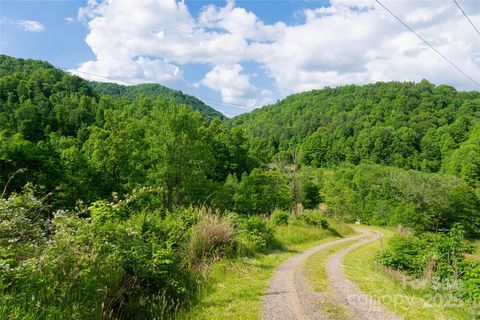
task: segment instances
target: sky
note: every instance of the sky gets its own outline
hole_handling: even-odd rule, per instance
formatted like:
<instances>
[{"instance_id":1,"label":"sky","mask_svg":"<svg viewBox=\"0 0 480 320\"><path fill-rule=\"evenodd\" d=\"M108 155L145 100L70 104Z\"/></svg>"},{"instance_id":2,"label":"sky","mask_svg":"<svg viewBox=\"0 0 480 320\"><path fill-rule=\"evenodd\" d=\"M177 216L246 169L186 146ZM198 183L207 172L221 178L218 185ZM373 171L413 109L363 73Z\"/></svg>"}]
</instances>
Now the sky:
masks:
<instances>
[{"instance_id":1,"label":"sky","mask_svg":"<svg viewBox=\"0 0 480 320\"><path fill-rule=\"evenodd\" d=\"M464 73L460 72L412 33L374 0L250 0L246 1L158 0L125 0L51 1L0 0L0 52L11 56L46 60L55 66L90 80L113 82L129 85L155 82L193 95L230 117L276 101L291 93L349 84L362 84L380 81L419 81L426 79L436 84L448 84L460 90L480 90L480 36L452 0L393 1L385 0L381 2ZM475 26L480 30L480 0L456 0Z\"/></svg>"}]
</instances>

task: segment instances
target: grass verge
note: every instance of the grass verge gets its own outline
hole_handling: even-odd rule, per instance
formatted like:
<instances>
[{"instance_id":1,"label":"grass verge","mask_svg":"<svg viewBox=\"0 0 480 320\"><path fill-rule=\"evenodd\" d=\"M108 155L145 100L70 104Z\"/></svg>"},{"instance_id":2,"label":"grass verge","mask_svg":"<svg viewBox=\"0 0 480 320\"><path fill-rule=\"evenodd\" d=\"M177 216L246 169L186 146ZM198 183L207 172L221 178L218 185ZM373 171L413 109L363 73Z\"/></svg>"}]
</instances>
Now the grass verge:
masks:
<instances>
[{"instance_id":1,"label":"grass verge","mask_svg":"<svg viewBox=\"0 0 480 320\"><path fill-rule=\"evenodd\" d=\"M290 224L285 226L279 226L275 228L275 236L284 249L264 254L259 254L249 258L224 259L217 261L209 271L208 282L198 304L191 309L179 315L179 319L262 319L261 310L264 292L268 289L269 280L273 274L276 267L293 255L310 247L336 239L340 232L304 225ZM350 228L342 226L344 234L353 232Z\"/></svg>"},{"instance_id":2,"label":"grass verge","mask_svg":"<svg viewBox=\"0 0 480 320\"><path fill-rule=\"evenodd\" d=\"M454 304L450 305L445 299L429 299L433 293L431 290L423 289L417 289L410 285L405 284L396 276L375 262L375 257L381 248L378 240L356 249L347 255L344 260L345 270L346 276L358 285L360 289L378 300L390 310L406 320L429 320L436 319L441 320L466 319L464 320L472 319L472 315L467 309ZM382 229L385 235L384 244L394 234L391 230Z\"/></svg>"}]
</instances>

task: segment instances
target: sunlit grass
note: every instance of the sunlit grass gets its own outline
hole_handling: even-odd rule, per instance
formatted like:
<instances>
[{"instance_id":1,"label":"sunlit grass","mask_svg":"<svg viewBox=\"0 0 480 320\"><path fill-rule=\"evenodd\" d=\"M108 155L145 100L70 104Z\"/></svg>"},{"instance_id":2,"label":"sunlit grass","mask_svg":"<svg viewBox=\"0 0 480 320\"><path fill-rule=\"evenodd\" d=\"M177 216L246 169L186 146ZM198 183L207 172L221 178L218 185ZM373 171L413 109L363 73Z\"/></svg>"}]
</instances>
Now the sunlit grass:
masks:
<instances>
[{"instance_id":1,"label":"sunlit grass","mask_svg":"<svg viewBox=\"0 0 480 320\"><path fill-rule=\"evenodd\" d=\"M276 267L292 256L310 247L336 239L335 232L312 226L291 224L276 227L276 238L283 245L283 249L265 254L259 254L251 258L226 259L216 262L212 267L209 284L199 302L194 308L180 315L180 319L261 319L263 295L268 288L270 278L272 277Z\"/></svg>"},{"instance_id":2,"label":"sunlit grass","mask_svg":"<svg viewBox=\"0 0 480 320\"><path fill-rule=\"evenodd\" d=\"M357 284L361 290L376 298L384 304L391 311L399 315L406 320L429 320L436 319L440 320L455 319L474 319L468 308L456 305L449 307L445 306L446 301L440 299L428 300L427 295L433 293L426 289L415 289L409 285L405 285L397 278L387 272L379 265L375 261L375 257L380 249L379 240L356 249L347 255L344 260L345 268L345 272L348 278ZM383 229L385 236L384 243L393 235L392 231Z\"/></svg>"}]
</instances>

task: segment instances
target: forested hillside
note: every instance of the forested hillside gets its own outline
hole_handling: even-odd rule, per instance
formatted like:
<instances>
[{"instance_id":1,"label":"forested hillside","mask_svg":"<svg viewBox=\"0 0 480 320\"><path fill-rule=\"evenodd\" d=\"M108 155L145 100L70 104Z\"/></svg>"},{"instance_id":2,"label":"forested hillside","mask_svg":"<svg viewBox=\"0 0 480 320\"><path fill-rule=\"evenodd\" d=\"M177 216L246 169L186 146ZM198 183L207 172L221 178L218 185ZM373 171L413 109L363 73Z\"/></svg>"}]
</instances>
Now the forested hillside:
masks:
<instances>
[{"instance_id":1,"label":"forested hillside","mask_svg":"<svg viewBox=\"0 0 480 320\"><path fill-rule=\"evenodd\" d=\"M458 92L453 88L445 85L435 86L424 80L418 84L394 82L372 84L361 86L352 85L335 88L329 88L292 95L277 103L231 119L230 126L245 129L252 141L252 146L258 156L269 162L276 155L289 158L293 152L298 153L300 164L318 167L331 167L344 163L357 164L364 161L407 169L413 169L428 172L444 172L456 175L471 182L477 182L480 177L480 140L478 139L480 114L480 92Z\"/></svg>"},{"instance_id":2,"label":"forested hillside","mask_svg":"<svg viewBox=\"0 0 480 320\"><path fill-rule=\"evenodd\" d=\"M143 95L144 96L154 99L162 97L168 100L171 99L177 103L186 105L191 107L195 110L197 110L209 121L217 117L224 118L224 115L207 105L202 101L195 97L185 94L181 91L168 88L161 85L152 83L126 86L112 83L91 82L91 84L98 93L106 95L110 95L116 98L125 97L131 100L133 100Z\"/></svg>"},{"instance_id":3,"label":"forested hillside","mask_svg":"<svg viewBox=\"0 0 480 320\"><path fill-rule=\"evenodd\" d=\"M60 206L73 206L77 200L90 201L108 196L113 192L122 192L143 184L152 179L146 172L149 166L145 160L146 154L144 149L147 129L156 130L147 123L159 120L181 121L196 134L203 151L212 150L209 154L213 160L206 159L212 169L225 164L215 164L213 159L218 156L209 145L215 143L211 136L207 136L207 129L221 133L223 125L218 121L209 125L206 119L211 120L219 113L194 98L164 87L143 85L129 88L112 84L92 83L57 69L45 62L12 58L2 54L0 58L0 133L1 137L0 154L0 180L6 192L19 191L26 183L31 183L44 193L54 195L50 201ZM223 178L229 173L216 171L207 175ZM245 168L238 164L236 173L241 174ZM107 88L114 88L117 93L110 95L102 92L112 92ZM171 124L171 130L184 130ZM224 157L226 161L233 157L233 153ZM124 92L128 99L118 98ZM192 108L201 110L194 113ZM183 116L182 120L172 119ZM231 144L234 138L225 143ZM176 139L174 133L170 139ZM181 147L177 146L178 153Z\"/></svg>"}]
</instances>

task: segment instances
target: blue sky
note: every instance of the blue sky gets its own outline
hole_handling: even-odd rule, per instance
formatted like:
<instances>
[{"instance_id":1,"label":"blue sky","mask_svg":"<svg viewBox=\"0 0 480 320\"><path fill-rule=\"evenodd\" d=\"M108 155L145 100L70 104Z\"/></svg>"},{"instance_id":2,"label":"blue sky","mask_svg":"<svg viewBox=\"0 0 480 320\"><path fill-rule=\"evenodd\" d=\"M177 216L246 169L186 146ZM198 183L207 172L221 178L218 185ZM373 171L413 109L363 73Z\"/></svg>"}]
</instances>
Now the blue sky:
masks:
<instances>
[{"instance_id":1,"label":"blue sky","mask_svg":"<svg viewBox=\"0 0 480 320\"><path fill-rule=\"evenodd\" d=\"M479 89L475 84L456 71L373 1L340 0L324 1L263 0L237 1L162 0L60 1L2 1L0 5L0 52L11 56L46 60L56 66L67 69L87 79L117 82L126 84L156 82L195 95L227 115L232 116L275 101L293 93L323 87L394 80L405 81L419 81L425 78L435 83L445 83L463 90ZM451 60L480 83L480 38L451 1L382 1ZM480 7L472 1L459 1L474 23L480 26Z\"/></svg>"}]
</instances>

